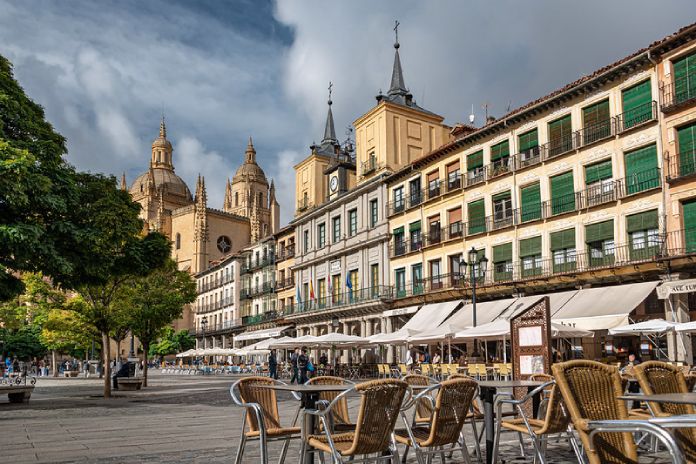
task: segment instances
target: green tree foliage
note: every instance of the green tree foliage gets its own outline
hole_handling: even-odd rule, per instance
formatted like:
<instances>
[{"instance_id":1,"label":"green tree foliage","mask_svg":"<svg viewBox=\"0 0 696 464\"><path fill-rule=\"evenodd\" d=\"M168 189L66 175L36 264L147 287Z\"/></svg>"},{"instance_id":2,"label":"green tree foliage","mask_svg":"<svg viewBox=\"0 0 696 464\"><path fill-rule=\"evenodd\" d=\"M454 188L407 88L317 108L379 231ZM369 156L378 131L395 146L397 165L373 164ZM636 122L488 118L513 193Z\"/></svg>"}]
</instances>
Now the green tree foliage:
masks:
<instances>
[{"instance_id":1,"label":"green tree foliage","mask_svg":"<svg viewBox=\"0 0 696 464\"><path fill-rule=\"evenodd\" d=\"M128 314L129 327L138 338L143 347L143 356L146 357L151 345L172 322L181 316L185 305L194 301L196 297L196 285L189 273L178 270L174 261L170 259L165 265L146 276L131 279L122 287L113 305L117 308L123 308L122 312ZM147 364L145 361L144 376L144 386L147 386Z\"/></svg>"},{"instance_id":2,"label":"green tree foliage","mask_svg":"<svg viewBox=\"0 0 696 464\"><path fill-rule=\"evenodd\" d=\"M151 346L149 352L149 356L165 356L189 350L195 347L195 338L186 330L180 330L179 332L175 332L170 326L164 329L159 341Z\"/></svg>"},{"instance_id":3,"label":"green tree foliage","mask_svg":"<svg viewBox=\"0 0 696 464\"><path fill-rule=\"evenodd\" d=\"M40 337L40 327L30 325L26 325L16 330L10 331L4 329L0 329L0 338L5 342L2 346L2 352L3 356L15 357L21 360L29 361L34 358L38 358L43 357L46 353L46 348L42 343Z\"/></svg>"}]
</instances>

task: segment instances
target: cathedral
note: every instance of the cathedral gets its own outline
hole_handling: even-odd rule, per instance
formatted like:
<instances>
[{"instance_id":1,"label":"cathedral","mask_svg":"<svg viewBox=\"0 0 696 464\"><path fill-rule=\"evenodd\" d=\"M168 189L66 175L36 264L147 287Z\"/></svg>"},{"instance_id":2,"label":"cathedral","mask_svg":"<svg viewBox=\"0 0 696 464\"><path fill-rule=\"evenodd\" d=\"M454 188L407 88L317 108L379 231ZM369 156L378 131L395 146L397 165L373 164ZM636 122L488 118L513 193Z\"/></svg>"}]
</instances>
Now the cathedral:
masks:
<instances>
[{"instance_id":1,"label":"cathedral","mask_svg":"<svg viewBox=\"0 0 696 464\"><path fill-rule=\"evenodd\" d=\"M209 263L229 254L238 252L242 248L279 230L280 206L276 199L273 181L269 183L262 168L256 163L256 152L251 137L245 152L243 165L239 166L231 181L227 180L224 201L222 209L208 207L205 179L199 175L196 184L194 196L186 184L175 172L173 161L173 147L167 136L165 122L162 118L158 137L153 141L149 169L135 179L128 189L124 174L121 180L121 188L129 190L133 199L141 205L141 217L144 221L145 231L158 231L166 235L172 242L172 256L179 268L195 274L207 269Z\"/></svg>"}]
</instances>

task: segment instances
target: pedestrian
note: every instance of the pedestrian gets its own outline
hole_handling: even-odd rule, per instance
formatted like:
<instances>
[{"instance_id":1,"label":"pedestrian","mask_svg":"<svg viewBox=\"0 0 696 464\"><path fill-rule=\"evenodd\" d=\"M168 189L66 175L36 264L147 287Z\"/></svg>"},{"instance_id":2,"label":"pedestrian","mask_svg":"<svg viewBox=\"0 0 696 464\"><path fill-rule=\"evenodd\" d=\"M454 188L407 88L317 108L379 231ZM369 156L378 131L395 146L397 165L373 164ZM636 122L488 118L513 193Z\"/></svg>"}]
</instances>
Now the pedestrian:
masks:
<instances>
[{"instance_id":1,"label":"pedestrian","mask_svg":"<svg viewBox=\"0 0 696 464\"><path fill-rule=\"evenodd\" d=\"M290 382L292 385L296 380L298 384L300 383L300 379L298 375L298 363L299 353L297 348L295 348L295 349L291 355L290 360L293 374Z\"/></svg>"},{"instance_id":2,"label":"pedestrian","mask_svg":"<svg viewBox=\"0 0 696 464\"><path fill-rule=\"evenodd\" d=\"M309 359L307 355L307 348L302 346L301 353L297 359L297 367L299 371L300 376L299 377L299 383L302 384L306 383L308 380L308 374L307 376L308 371Z\"/></svg>"},{"instance_id":3,"label":"pedestrian","mask_svg":"<svg viewBox=\"0 0 696 464\"><path fill-rule=\"evenodd\" d=\"M426 349L423 356L423 363L430 364L431 362L431 358L428 350Z\"/></svg>"},{"instance_id":4,"label":"pedestrian","mask_svg":"<svg viewBox=\"0 0 696 464\"><path fill-rule=\"evenodd\" d=\"M270 353L269 358L268 365L269 363L269 374L271 379L278 379L277 368L277 361L276 350L272 349Z\"/></svg>"},{"instance_id":5,"label":"pedestrian","mask_svg":"<svg viewBox=\"0 0 696 464\"><path fill-rule=\"evenodd\" d=\"M435 364L440 364L441 360L440 354L437 350L435 354L435 355L432 360L432 363Z\"/></svg>"}]
</instances>

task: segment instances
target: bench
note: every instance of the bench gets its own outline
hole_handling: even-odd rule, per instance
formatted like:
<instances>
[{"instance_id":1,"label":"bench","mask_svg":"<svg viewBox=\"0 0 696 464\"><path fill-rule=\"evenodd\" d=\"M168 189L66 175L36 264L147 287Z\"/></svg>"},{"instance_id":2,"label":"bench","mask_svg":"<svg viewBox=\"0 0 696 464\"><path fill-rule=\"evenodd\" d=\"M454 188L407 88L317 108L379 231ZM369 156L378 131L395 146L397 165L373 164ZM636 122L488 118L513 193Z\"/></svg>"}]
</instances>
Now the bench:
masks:
<instances>
[{"instance_id":1,"label":"bench","mask_svg":"<svg viewBox=\"0 0 696 464\"><path fill-rule=\"evenodd\" d=\"M117 384L119 390L127 391L131 391L140 390L142 386L143 382L143 377L118 377Z\"/></svg>"},{"instance_id":2,"label":"bench","mask_svg":"<svg viewBox=\"0 0 696 464\"><path fill-rule=\"evenodd\" d=\"M19 403L28 402L34 389L34 385L37 379L33 377L28 384L25 378L18 377L13 379L4 379L0 384L0 395L8 394L9 403Z\"/></svg>"}]
</instances>

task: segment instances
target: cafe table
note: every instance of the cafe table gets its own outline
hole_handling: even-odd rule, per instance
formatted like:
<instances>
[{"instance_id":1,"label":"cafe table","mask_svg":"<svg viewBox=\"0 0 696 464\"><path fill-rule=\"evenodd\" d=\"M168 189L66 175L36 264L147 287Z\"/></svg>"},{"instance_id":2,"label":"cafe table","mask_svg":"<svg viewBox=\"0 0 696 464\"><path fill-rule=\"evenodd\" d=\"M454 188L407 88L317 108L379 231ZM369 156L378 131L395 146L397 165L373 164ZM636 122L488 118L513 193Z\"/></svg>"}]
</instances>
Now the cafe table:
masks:
<instances>
[{"instance_id":1,"label":"cafe table","mask_svg":"<svg viewBox=\"0 0 696 464\"><path fill-rule=\"evenodd\" d=\"M498 380L490 381L487 380L478 382L480 393L484 408L484 417L486 441L486 464L491 464L493 459L493 452L495 433L495 421L494 402L498 389L526 388L530 391L543 384L543 382L526 380ZM533 411L535 418L538 411L540 399L538 394L533 399Z\"/></svg>"},{"instance_id":2,"label":"cafe table","mask_svg":"<svg viewBox=\"0 0 696 464\"><path fill-rule=\"evenodd\" d=\"M619 399L629 401L639 401L659 403L687 404L696 405L696 392L690 392L686 393L676 393L654 394L632 394L619 396Z\"/></svg>"}]
</instances>

